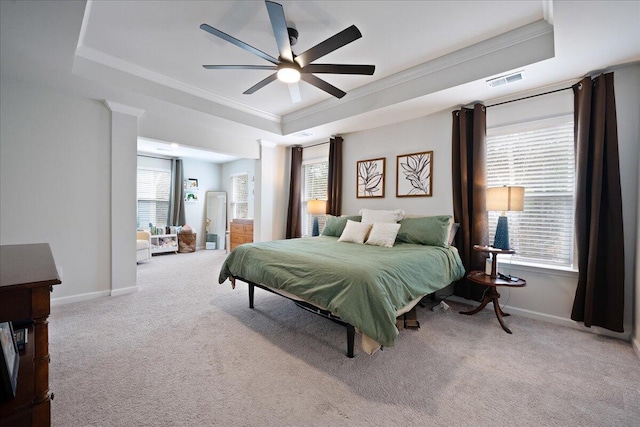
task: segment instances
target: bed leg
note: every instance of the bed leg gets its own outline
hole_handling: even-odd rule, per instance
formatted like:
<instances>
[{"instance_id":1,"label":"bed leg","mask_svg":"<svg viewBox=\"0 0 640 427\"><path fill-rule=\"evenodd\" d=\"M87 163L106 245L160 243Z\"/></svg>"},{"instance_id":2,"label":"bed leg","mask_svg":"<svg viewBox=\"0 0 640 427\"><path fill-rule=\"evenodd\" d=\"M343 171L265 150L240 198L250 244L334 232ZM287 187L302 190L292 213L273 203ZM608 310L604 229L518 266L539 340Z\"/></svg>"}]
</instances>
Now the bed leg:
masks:
<instances>
[{"instance_id":1,"label":"bed leg","mask_svg":"<svg viewBox=\"0 0 640 427\"><path fill-rule=\"evenodd\" d=\"M346 325L347 331L347 357L352 358L354 357L354 347L355 329L352 325L348 324Z\"/></svg>"},{"instance_id":2,"label":"bed leg","mask_svg":"<svg viewBox=\"0 0 640 427\"><path fill-rule=\"evenodd\" d=\"M248 290L249 296L249 306L252 310L254 307L254 293L255 287L253 284L249 284Z\"/></svg>"}]
</instances>

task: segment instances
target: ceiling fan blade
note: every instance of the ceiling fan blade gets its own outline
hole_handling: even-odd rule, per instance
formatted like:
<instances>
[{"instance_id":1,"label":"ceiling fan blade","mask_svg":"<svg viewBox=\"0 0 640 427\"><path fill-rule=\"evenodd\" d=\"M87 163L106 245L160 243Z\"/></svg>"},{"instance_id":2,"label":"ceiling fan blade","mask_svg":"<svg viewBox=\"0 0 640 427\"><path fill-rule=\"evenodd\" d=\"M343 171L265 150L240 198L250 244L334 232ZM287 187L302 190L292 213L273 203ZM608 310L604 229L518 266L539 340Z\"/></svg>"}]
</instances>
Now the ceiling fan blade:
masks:
<instances>
[{"instance_id":1,"label":"ceiling fan blade","mask_svg":"<svg viewBox=\"0 0 640 427\"><path fill-rule=\"evenodd\" d=\"M289 38L286 21L283 8L280 4L267 0L265 2L275 37L279 52L280 58L285 61L289 62L293 62L293 54Z\"/></svg>"},{"instance_id":2,"label":"ceiling fan blade","mask_svg":"<svg viewBox=\"0 0 640 427\"><path fill-rule=\"evenodd\" d=\"M277 73L275 73L259 82L244 92L242 93L245 94L252 94L263 87L277 79Z\"/></svg>"},{"instance_id":3,"label":"ceiling fan blade","mask_svg":"<svg viewBox=\"0 0 640 427\"><path fill-rule=\"evenodd\" d=\"M299 83L297 82L295 83L289 83L288 85L291 98L291 99L293 103L297 103L301 102L301 97Z\"/></svg>"},{"instance_id":4,"label":"ceiling fan blade","mask_svg":"<svg viewBox=\"0 0 640 427\"><path fill-rule=\"evenodd\" d=\"M301 74L301 79L322 90L338 98L342 98L347 93L317 77L312 74Z\"/></svg>"},{"instance_id":5,"label":"ceiling fan blade","mask_svg":"<svg viewBox=\"0 0 640 427\"><path fill-rule=\"evenodd\" d=\"M257 70L277 70L278 68L277 66L261 65L203 65L203 68L208 69L236 69Z\"/></svg>"},{"instance_id":6,"label":"ceiling fan blade","mask_svg":"<svg viewBox=\"0 0 640 427\"><path fill-rule=\"evenodd\" d=\"M306 66L315 60L337 49L362 37L362 35L355 25L353 25L329 38L304 52L296 57L295 60L302 68Z\"/></svg>"},{"instance_id":7,"label":"ceiling fan blade","mask_svg":"<svg viewBox=\"0 0 640 427\"><path fill-rule=\"evenodd\" d=\"M208 25L203 23L200 26L201 29L209 33L218 37L235 45L264 59L276 65L280 64L279 60L229 35Z\"/></svg>"},{"instance_id":8,"label":"ceiling fan blade","mask_svg":"<svg viewBox=\"0 0 640 427\"><path fill-rule=\"evenodd\" d=\"M310 64L301 69L301 73L318 73L341 74L373 75L376 66L370 65L335 64Z\"/></svg>"}]
</instances>

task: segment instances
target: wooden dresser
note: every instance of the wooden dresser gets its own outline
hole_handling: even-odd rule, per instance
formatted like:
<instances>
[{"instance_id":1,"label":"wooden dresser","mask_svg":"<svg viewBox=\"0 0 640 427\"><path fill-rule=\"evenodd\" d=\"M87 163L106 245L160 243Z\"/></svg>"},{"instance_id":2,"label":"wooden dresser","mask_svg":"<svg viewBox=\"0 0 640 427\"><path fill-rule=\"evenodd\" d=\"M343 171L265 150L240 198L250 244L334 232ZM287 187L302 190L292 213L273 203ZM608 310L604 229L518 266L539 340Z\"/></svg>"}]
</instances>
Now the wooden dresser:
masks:
<instances>
[{"instance_id":1,"label":"wooden dresser","mask_svg":"<svg viewBox=\"0 0 640 427\"><path fill-rule=\"evenodd\" d=\"M15 397L0 404L0 426L51 426L51 400L53 396L49 391L48 317L50 313L50 294L55 284L61 284L50 248L48 244L0 245L0 322L10 321L15 325L28 325L28 339L25 349L21 351Z\"/></svg>"},{"instance_id":2,"label":"wooden dresser","mask_svg":"<svg viewBox=\"0 0 640 427\"><path fill-rule=\"evenodd\" d=\"M231 252L239 245L245 243L249 243L253 242L253 219L233 219L231 223L230 232L230 246Z\"/></svg>"}]
</instances>

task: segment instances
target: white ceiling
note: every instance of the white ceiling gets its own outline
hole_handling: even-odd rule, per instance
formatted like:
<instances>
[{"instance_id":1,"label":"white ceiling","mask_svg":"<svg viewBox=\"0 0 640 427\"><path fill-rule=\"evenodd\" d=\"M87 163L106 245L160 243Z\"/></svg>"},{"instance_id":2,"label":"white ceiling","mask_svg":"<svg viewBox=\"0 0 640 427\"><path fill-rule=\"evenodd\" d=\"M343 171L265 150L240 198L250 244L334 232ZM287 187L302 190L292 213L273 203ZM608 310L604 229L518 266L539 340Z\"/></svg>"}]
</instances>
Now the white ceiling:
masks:
<instances>
[{"instance_id":1,"label":"white ceiling","mask_svg":"<svg viewBox=\"0 0 640 427\"><path fill-rule=\"evenodd\" d=\"M99 84L90 90L74 81L73 88L97 97L108 88L117 88L118 101L171 118L179 115L186 120L254 141L261 140L287 145L322 140L333 134L344 134L422 116L479 100L490 101L563 82L572 82L593 71L640 59L640 1L603 1L564 2L554 1L281 1L288 21L294 22L301 36L294 50L298 54L355 23L363 37L314 62L372 64L377 67L374 76L320 76L348 93L339 100L301 81L302 103L292 103L287 86L277 81L249 96L241 93L268 75L269 71L237 70L204 70L203 64L269 64L265 61L198 28L205 22L277 58L277 49L264 1L105 1L59 2L54 7L38 2L24 6L2 2L2 70L50 80L71 70L74 75ZM526 80L491 90L486 83L486 79L515 70L526 70ZM24 9L23 16L13 10L19 6ZM137 97L122 94L135 93Z\"/></svg>"},{"instance_id":2,"label":"white ceiling","mask_svg":"<svg viewBox=\"0 0 640 427\"><path fill-rule=\"evenodd\" d=\"M202 64L241 64L272 65L266 61L199 28L199 24L206 23L277 58L277 47L264 1L182 1L178 2L156 1L98 1L92 3L82 44L86 47L225 99L261 111L280 116L331 98L327 93L307 84L301 84L303 102L293 105L286 84L274 82L252 95L242 95L244 91L273 72L269 71L235 70L204 70ZM298 43L292 48L299 54L353 24L359 28L364 37L316 61L320 63L348 63L377 65L374 77L323 75L326 80L344 90L348 91L473 44L543 18L542 3L538 1L499 2L313 1L281 1L287 19L295 24L299 32Z\"/></svg>"}]
</instances>

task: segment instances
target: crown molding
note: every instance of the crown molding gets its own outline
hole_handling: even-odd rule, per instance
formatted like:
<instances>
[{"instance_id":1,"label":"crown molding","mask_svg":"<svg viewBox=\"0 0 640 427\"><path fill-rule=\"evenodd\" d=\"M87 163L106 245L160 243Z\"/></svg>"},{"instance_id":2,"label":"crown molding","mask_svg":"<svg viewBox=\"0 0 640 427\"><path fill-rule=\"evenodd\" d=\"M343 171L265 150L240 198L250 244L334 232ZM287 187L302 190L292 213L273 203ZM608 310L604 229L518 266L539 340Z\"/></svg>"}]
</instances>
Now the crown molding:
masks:
<instances>
[{"instance_id":1,"label":"crown molding","mask_svg":"<svg viewBox=\"0 0 640 427\"><path fill-rule=\"evenodd\" d=\"M113 112L115 112L130 115L137 117L141 116L144 112L144 110L126 105L112 101L108 100L104 100L104 104Z\"/></svg>"},{"instance_id":2,"label":"crown molding","mask_svg":"<svg viewBox=\"0 0 640 427\"><path fill-rule=\"evenodd\" d=\"M343 99L350 101L366 97L391 88L395 86L416 80L450 67L460 65L472 60L549 34L553 34L553 26L542 19L475 44L442 56L368 84L350 91ZM329 110L339 105L340 100L334 99L329 99L306 108L282 116L283 125L296 121L302 118Z\"/></svg>"},{"instance_id":3,"label":"crown molding","mask_svg":"<svg viewBox=\"0 0 640 427\"><path fill-rule=\"evenodd\" d=\"M259 139L258 141L261 147L274 148L278 146L279 145L278 143L262 139Z\"/></svg>"},{"instance_id":4,"label":"crown molding","mask_svg":"<svg viewBox=\"0 0 640 427\"><path fill-rule=\"evenodd\" d=\"M457 67L471 66L471 61L488 56L541 37L553 36L553 26L547 20L542 19L426 62L349 91L345 97L340 100L331 98L310 106L281 116L221 96L113 56L84 44L86 28L93 0L88 0L85 8L85 12L75 55L83 60L167 87L211 102L219 108L228 108L241 114L247 114L245 118L238 116L227 118L247 125L250 117L265 120L279 127L278 135L287 135L290 128L293 133L301 122L314 122L324 116L331 116L335 121L337 112L331 113L333 109L344 110L344 104L367 104L367 99L374 95L388 98L386 102L392 104L404 101L407 96L407 84L415 88L411 97L427 95L435 90L428 82L430 78L438 78L438 73ZM384 106L376 104L378 106L371 106L345 111L338 115L347 117Z\"/></svg>"},{"instance_id":5,"label":"crown molding","mask_svg":"<svg viewBox=\"0 0 640 427\"><path fill-rule=\"evenodd\" d=\"M281 116L234 101L183 82L139 66L79 43L75 55L84 59L125 73L134 76L198 97L235 110L239 111L277 123L281 123Z\"/></svg>"}]
</instances>

